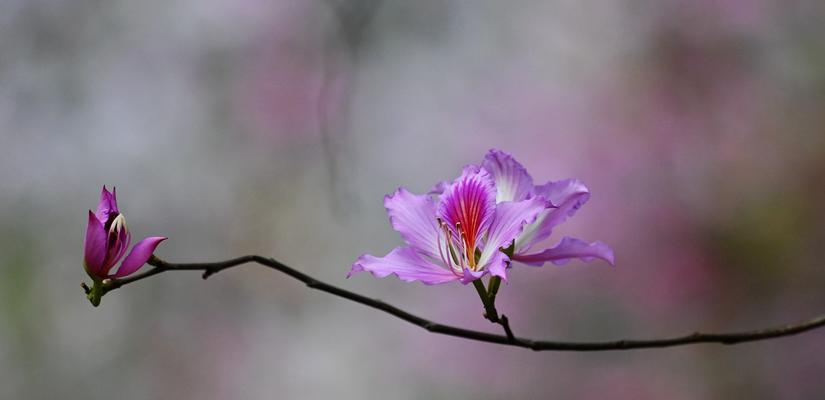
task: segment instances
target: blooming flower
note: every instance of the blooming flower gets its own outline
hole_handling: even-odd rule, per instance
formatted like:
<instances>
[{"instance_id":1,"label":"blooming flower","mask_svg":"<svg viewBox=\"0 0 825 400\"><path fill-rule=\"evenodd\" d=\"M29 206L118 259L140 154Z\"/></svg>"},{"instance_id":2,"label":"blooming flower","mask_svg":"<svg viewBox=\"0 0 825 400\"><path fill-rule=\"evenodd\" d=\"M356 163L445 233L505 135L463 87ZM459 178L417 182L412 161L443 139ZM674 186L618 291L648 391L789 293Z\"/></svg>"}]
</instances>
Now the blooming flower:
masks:
<instances>
[{"instance_id":1,"label":"blooming flower","mask_svg":"<svg viewBox=\"0 0 825 400\"><path fill-rule=\"evenodd\" d=\"M601 242L591 244L575 239L566 238L556 247L534 254L526 254L536 243L548 237L554 227L574 212L589 196L585 187L576 181L551 182L546 185L535 187L523 167L505 153L492 149L480 166L472 165L466 166L460 177L451 183L442 182L427 194L418 196L402 188L384 198L391 225L408 244L397 248L382 258L364 254L355 261L348 276L361 271L368 271L381 278L394 274L404 281L420 281L428 285L444 283L457 280L466 284L489 274L506 280L506 269L510 263L511 258L532 265L539 265L547 261L562 263L572 258L613 260L612 251Z\"/></svg>"},{"instance_id":2,"label":"blooming flower","mask_svg":"<svg viewBox=\"0 0 825 400\"><path fill-rule=\"evenodd\" d=\"M131 235L127 227L125 217L118 209L115 189L111 193L103 186L100 201L96 212L89 211L84 248L84 267L87 273L96 283L108 278L118 278L127 276L135 272L148 261L156 248L167 237L148 237L140 241L135 245L114 274L110 274L111 268L124 257L131 241Z\"/></svg>"}]
</instances>

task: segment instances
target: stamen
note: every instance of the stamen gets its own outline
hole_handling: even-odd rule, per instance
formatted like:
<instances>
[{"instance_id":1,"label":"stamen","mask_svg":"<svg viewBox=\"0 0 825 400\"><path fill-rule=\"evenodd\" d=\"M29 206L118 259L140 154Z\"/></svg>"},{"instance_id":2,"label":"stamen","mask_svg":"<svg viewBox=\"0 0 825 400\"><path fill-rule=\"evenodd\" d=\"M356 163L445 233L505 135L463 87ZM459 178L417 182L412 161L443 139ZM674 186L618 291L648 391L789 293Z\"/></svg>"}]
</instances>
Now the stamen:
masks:
<instances>
[{"instance_id":1,"label":"stamen","mask_svg":"<svg viewBox=\"0 0 825 400\"><path fill-rule=\"evenodd\" d=\"M454 252L452 248L452 233L449 229L447 224L440 218L436 218L439 226L445 237L445 242L443 245L440 233L437 238L439 250L439 254L443 263L449 267L450 271L457 275L456 267L453 263L453 258ZM446 258L444 254L445 248L447 253Z\"/></svg>"},{"instance_id":2,"label":"stamen","mask_svg":"<svg viewBox=\"0 0 825 400\"><path fill-rule=\"evenodd\" d=\"M439 250L439 254L443 263L449 265L450 265L452 271L452 266L444 256L443 247L441 236L440 232L437 236L437 245ZM444 222L439 218L437 218L437 220L439 227L443 232L444 230Z\"/></svg>"},{"instance_id":3,"label":"stamen","mask_svg":"<svg viewBox=\"0 0 825 400\"><path fill-rule=\"evenodd\" d=\"M107 241L109 247L114 246L117 241L121 239L120 237L123 232L128 232L127 230L125 217L121 214L118 214L112 221L110 228L109 226Z\"/></svg>"},{"instance_id":4,"label":"stamen","mask_svg":"<svg viewBox=\"0 0 825 400\"><path fill-rule=\"evenodd\" d=\"M463 272L465 268L464 260L466 255L466 243L464 240L464 234L461 228L460 223L456 222L456 229L459 235L457 248L459 246L459 256L461 271Z\"/></svg>"},{"instance_id":5,"label":"stamen","mask_svg":"<svg viewBox=\"0 0 825 400\"><path fill-rule=\"evenodd\" d=\"M475 249L471 249L469 244L465 233L461 226L460 222L456 222L456 229L459 235L459 242L461 245L461 252L466 258L469 266L471 270L475 270L475 259L474 255ZM464 268L463 257L461 267Z\"/></svg>"},{"instance_id":6,"label":"stamen","mask_svg":"<svg viewBox=\"0 0 825 400\"><path fill-rule=\"evenodd\" d=\"M113 220L109 230L110 233L117 232L127 229L126 225L126 221L124 216L123 214L119 214Z\"/></svg>"},{"instance_id":7,"label":"stamen","mask_svg":"<svg viewBox=\"0 0 825 400\"><path fill-rule=\"evenodd\" d=\"M460 254L456 252L453 248L453 233L445 223L444 229L447 239L448 258L450 259L450 267L454 274L458 275L457 271L458 265L457 265L461 260ZM458 271L462 271L462 269L458 269Z\"/></svg>"}]
</instances>

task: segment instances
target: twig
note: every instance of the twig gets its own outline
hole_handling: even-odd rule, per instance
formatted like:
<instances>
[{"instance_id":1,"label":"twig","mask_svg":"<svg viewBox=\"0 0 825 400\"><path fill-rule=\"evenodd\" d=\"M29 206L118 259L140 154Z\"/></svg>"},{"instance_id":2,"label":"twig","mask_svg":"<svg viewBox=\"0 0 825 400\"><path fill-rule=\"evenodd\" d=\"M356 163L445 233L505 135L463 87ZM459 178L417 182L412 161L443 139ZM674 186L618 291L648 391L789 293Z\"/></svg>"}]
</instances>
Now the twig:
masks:
<instances>
[{"instance_id":1,"label":"twig","mask_svg":"<svg viewBox=\"0 0 825 400\"><path fill-rule=\"evenodd\" d=\"M154 268L142 273L121 279L106 280L103 284L104 293L167 271L203 271L202 277L205 279L223 270L242 265L256 263L283 273L304 283L309 287L382 311L432 332L472 340L526 348L538 351L599 351L670 347L701 343L718 343L728 345L776 338L798 334L825 326L825 314L801 323L752 331L729 333L695 333L672 338L641 340L625 340L590 342L572 342L537 340L515 337L510 330L506 317L501 316L500 322L507 332L507 336L472 330L436 323L415 315L379 300L370 298L323 282L270 258L254 255L249 255L225 261L209 263L188 263L184 264L170 263L153 256L149 262Z\"/></svg>"},{"instance_id":2,"label":"twig","mask_svg":"<svg viewBox=\"0 0 825 400\"><path fill-rule=\"evenodd\" d=\"M495 299L500 281L500 277L491 277L488 288L486 288L481 280L476 280L472 282L480 297L485 309L483 316L492 323L498 324L502 326L509 341L514 342L516 339L509 325L509 321L505 315L499 316L498 312L495 306Z\"/></svg>"}]
</instances>

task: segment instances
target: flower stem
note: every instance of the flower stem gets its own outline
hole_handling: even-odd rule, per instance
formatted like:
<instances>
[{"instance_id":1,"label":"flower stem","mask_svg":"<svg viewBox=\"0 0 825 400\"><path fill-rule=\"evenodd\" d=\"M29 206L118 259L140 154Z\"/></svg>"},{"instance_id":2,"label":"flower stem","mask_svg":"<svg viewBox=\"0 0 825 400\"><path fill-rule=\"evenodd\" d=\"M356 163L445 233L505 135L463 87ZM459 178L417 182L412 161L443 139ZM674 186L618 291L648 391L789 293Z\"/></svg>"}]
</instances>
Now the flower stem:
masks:
<instances>
[{"instance_id":1,"label":"flower stem","mask_svg":"<svg viewBox=\"0 0 825 400\"><path fill-rule=\"evenodd\" d=\"M509 321L505 315L499 315L495 307L494 301L495 295L492 291L488 291L481 280L479 279L472 281L481 299L485 309L484 317L491 322L502 326L506 334L507 340L513 343L516 339L509 325ZM497 283L492 278L490 284L490 289L494 289L494 284L497 286L501 282ZM497 279L499 277L493 277Z\"/></svg>"},{"instance_id":2,"label":"flower stem","mask_svg":"<svg viewBox=\"0 0 825 400\"><path fill-rule=\"evenodd\" d=\"M498 322L498 314L496 309L494 303L490 301L491 298L488 292L483 283L480 279L478 279L473 281L473 284L477 291L482 302L484 306L485 312L484 317L494 323Z\"/></svg>"},{"instance_id":3,"label":"flower stem","mask_svg":"<svg viewBox=\"0 0 825 400\"><path fill-rule=\"evenodd\" d=\"M104 287L101 279L93 279L93 284L91 289L87 291L87 298L91 303L95 307L99 306L102 297L104 293ZM87 285L84 290L88 288Z\"/></svg>"},{"instance_id":4,"label":"flower stem","mask_svg":"<svg viewBox=\"0 0 825 400\"><path fill-rule=\"evenodd\" d=\"M488 285L489 291L488 295L490 303L495 307L495 302L497 293L499 289L501 282L501 278L497 276L491 276Z\"/></svg>"}]
</instances>

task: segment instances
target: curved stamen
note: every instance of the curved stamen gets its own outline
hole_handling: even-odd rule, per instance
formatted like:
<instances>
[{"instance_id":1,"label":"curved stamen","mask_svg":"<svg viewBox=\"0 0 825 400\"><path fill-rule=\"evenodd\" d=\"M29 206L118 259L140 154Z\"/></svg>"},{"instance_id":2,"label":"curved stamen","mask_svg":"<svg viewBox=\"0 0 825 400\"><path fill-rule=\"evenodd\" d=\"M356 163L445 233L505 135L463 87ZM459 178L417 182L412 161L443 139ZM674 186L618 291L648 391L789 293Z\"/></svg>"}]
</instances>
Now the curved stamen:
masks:
<instances>
[{"instance_id":1,"label":"curved stamen","mask_svg":"<svg viewBox=\"0 0 825 400\"><path fill-rule=\"evenodd\" d=\"M445 265L449 265L452 271L452 266L444 255L444 244L442 244L442 237L441 232L437 235L437 244L441 260ZM445 230L445 226L443 220L437 217L437 222L443 233Z\"/></svg>"},{"instance_id":2,"label":"curved stamen","mask_svg":"<svg viewBox=\"0 0 825 400\"><path fill-rule=\"evenodd\" d=\"M439 254L443 263L448 266L451 272L458 276L457 268L458 266L454 264L460 262L455 259L461 257L456 257L456 254L452 246L453 238L452 233L447 224L441 218L437 218L438 225L441 230L437 237L437 243L439 250ZM442 245L441 233L444 233L445 239ZM444 254L446 249L446 257ZM461 271L463 271L462 267Z\"/></svg>"},{"instance_id":3,"label":"curved stamen","mask_svg":"<svg viewBox=\"0 0 825 400\"><path fill-rule=\"evenodd\" d=\"M458 234L458 242L456 246L458 249L458 257L461 263L461 270L463 271L465 267L464 259L467 259L467 263L470 264L472 270L472 263L469 258L466 257L467 243L465 234L461 227L460 222L456 222L455 226Z\"/></svg>"},{"instance_id":4,"label":"curved stamen","mask_svg":"<svg viewBox=\"0 0 825 400\"><path fill-rule=\"evenodd\" d=\"M466 234L462 227L460 222L456 222L455 226L459 236L459 243L461 246L460 252L463 256L462 260L466 258L468 266L471 270L475 271L476 267L475 251L476 253L475 245L470 243ZM463 261L462 262L462 271L464 267Z\"/></svg>"}]
</instances>

